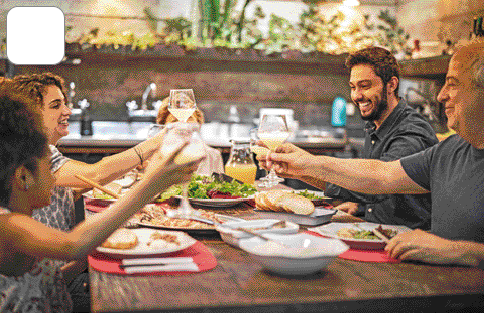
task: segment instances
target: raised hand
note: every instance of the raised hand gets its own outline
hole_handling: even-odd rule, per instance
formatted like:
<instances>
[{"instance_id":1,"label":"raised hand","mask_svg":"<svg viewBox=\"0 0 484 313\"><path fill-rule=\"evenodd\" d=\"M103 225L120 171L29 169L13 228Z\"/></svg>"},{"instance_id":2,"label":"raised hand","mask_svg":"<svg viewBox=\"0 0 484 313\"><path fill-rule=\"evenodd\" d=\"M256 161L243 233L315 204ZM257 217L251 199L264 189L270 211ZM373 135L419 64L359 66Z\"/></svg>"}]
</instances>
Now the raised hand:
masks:
<instances>
[{"instance_id":1,"label":"raised hand","mask_svg":"<svg viewBox=\"0 0 484 313\"><path fill-rule=\"evenodd\" d=\"M276 153L270 153L265 157L258 157L261 166L267 169L271 167L272 163L277 174L282 177L293 178L299 178L310 175L312 166L314 166L314 156L300 148L299 148L294 145L289 143L285 143L276 149Z\"/></svg>"},{"instance_id":2,"label":"raised hand","mask_svg":"<svg viewBox=\"0 0 484 313\"><path fill-rule=\"evenodd\" d=\"M178 164L174 161L175 157L190 143L187 140L185 143L173 151L165 155L159 149L152 157L146 169L144 178L150 179L154 185L158 182L168 182L168 186L189 181L192 175L197 168L199 164L205 157L186 163Z\"/></svg>"}]
</instances>

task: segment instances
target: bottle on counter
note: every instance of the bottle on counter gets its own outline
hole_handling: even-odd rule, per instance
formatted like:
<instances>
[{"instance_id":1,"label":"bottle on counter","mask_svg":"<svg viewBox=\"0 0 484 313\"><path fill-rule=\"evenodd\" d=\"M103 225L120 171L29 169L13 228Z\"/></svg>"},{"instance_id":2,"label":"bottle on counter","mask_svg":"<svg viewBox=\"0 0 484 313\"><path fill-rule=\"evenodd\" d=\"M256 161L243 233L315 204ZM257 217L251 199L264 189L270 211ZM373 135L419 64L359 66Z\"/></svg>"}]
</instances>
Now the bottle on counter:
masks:
<instances>
[{"instance_id":1,"label":"bottle on counter","mask_svg":"<svg viewBox=\"0 0 484 313\"><path fill-rule=\"evenodd\" d=\"M92 136L93 134L92 121L89 115L88 109L90 106L89 102L85 99L81 100L78 104L81 109L80 124L80 135L83 136Z\"/></svg>"},{"instance_id":2,"label":"bottle on counter","mask_svg":"<svg viewBox=\"0 0 484 313\"><path fill-rule=\"evenodd\" d=\"M346 106L347 102L343 97L337 96L333 101L331 115L331 125L334 127L345 127L346 125Z\"/></svg>"},{"instance_id":3,"label":"bottle on counter","mask_svg":"<svg viewBox=\"0 0 484 313\"><path fill-rule=\"evenodd\" d=\"M257 171L257 167L253 159L251 150L250 149L250 141L246 140L232 140L232 145L229 158L225 166L225 174L226 174L245 183L249 184L253 184L255 180Z\"/></svg>"}]
</instances>

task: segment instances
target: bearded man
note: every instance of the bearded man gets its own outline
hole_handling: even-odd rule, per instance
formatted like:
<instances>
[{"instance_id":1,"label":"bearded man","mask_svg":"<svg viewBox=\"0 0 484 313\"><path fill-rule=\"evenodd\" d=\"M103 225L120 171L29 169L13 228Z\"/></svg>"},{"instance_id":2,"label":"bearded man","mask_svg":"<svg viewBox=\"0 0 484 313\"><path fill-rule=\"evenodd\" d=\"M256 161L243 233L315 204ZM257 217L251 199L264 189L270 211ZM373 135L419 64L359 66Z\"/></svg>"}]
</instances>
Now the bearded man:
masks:
<instances>
[{"instance_id":1,"label":"bearded man","mask_svg":"<svg viewBox=\"0 0 484 313\"><path fill-rule=\"evenodd\" d=\"M380 47L370 47L356 52L347 58L346 65L351 71L349 84L351 89L351 99L358 108L362 119L367 122L365 126L365 142L363 158L391 161L413 154L436 144L438 140L432 127L416 110L408 106L405 101L398 96L399 77L398 64L392 53ZM333 184L326 184L326 195L347 201L336 208L354 215L362 216L365 221L386 224L405 225L411 228L430 229L431 202L429 194L389 194L373 195L355 192L345 189Z\"/></svg>"}]
</instances>

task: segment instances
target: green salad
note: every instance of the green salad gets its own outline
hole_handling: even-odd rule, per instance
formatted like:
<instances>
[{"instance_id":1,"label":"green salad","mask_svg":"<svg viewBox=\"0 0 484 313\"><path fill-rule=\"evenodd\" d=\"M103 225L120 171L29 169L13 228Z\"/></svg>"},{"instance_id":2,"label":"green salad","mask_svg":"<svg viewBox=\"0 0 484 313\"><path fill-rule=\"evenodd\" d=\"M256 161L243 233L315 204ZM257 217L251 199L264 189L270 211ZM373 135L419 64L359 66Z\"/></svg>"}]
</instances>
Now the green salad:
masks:
<instances>
[{"instance_id":1,"label":"green salad","mask_svg":"<svg viewBox=\"0 0 484 313\"><path fill-rule=\"evenodd\" d=\"M313 200L317 200L324 199L324 196L321 196L314 193L315 192L308 191L308 189L307 189L297 192L298 194L303 196L307 198L308 199ZM295 191L294 193L296 193Z\"/></svg>"},{"instance_id":2,"label":"green salad","mask_svg":"<svg viewBox=\"0 0 484 313\"><path fill-rule=\"evenodd\" d=\"M243 183L244 184L239 183L234 180L231 182L221 182L210 176L194 175L191 180L188 187L188 197L191 198L201 199L220 198L245 198L256 193L256 188L251 185ZM176 195L182 195L182 184L174 185L169 188L158 197L157 201L162 202Z\"/></svg>"}]
</instances>

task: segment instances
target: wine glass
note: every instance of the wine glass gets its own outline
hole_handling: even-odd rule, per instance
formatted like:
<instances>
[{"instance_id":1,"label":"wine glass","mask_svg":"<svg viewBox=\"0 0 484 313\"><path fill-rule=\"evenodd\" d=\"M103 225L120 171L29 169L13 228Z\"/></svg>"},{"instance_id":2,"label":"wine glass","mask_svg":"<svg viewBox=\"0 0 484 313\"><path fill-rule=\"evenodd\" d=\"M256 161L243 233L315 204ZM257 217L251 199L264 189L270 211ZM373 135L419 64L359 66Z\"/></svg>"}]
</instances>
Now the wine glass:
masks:
<instances>
[{"instance_id":1,"label":"wine glass","mask_svg":"<svg viewBox=\"0 0 484 313\"><path fill-rule=\"evenodd\" d=\"M166 134L164 135L161 147L161 152L164 154L168 154L180 147L184 142L188 142L188 145L175 157L174 162L178 164L181 164L190 162L206 156L205 144L202 139L199 131L200 127L198 124L194 123L175 122L166 126L167 130ZM190 204L188 198L188 190L189 182L184 184L183 185L183 193L180 205L177 211L168 211L167 214L170 217L176 217L187 218L194 214L195 211Z\"/></svg>"},{"instance_id":2,"label":"wine glass","mask_svg":"<svg viewBox=\"0 0 484 313\"><path fill-rule=\"evenodd\" d=\"M268 154L269 153L269 149L265 147L259 145L256 143L260 140L257 134L257 130L258 129L254 128L249 131L250 141L250 148L251 152L252 152L258 156L264 156ZM259 180L258 187L265 187L266 185L265 181L267 180L267 176L263 176L265 177L260 177ZM264 175L267 175L265 169L262 169Z\"/></svg>"},{"instance_id":3,"label":"wine glass","mask_svg":"<svg viewBox=\"0 0 484 313\"><path fill-rule=\"evenodd\" d=\"M194 96L193 89L176 89L174 90L170 90L170 96L169 100L168 111L180 122L186 122L195 111L197 107Z\"/></svg>"},{"instance_id":4,"label":"wine glass","mask_svg":"<svg viewBox=\"0 0 484 313\"><path fill-rule=\"evenodd\" d=\"M279 114L267 114L262 117L260 122L259 127L257 131L257 135L262 142L268 147L271 152L275 152L276 149L289 137L290 133L289 133L286 121L286 116ZM276 185L279 183L284 181L284 179L277 176L272 166L269 173L266 177L266 186L271 187Z\"/></svg>"}]
</instances>

